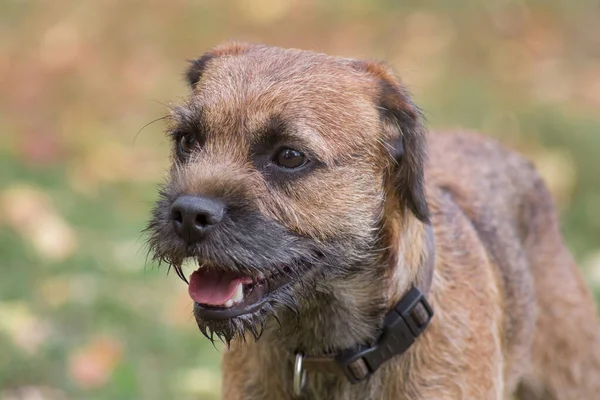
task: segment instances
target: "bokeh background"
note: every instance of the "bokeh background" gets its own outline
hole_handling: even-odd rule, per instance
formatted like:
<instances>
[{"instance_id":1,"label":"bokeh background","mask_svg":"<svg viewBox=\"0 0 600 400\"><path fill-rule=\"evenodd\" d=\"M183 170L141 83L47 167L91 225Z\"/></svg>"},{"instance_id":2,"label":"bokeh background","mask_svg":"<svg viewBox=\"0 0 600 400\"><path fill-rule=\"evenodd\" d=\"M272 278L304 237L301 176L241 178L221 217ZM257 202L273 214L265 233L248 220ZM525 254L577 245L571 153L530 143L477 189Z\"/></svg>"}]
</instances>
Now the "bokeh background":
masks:
<instances>
[{"instance_id":1,"label":"bokeh background","mask_svg":"<svg viewBox=\"0 0 600 400\"><path fill-rule=\"evenodd\" d=\"M431 128L463 128L479 130L528 155L541 170L558 203L566 239L594 291L600 286L600 3L595 0L479 1L454 0L420 1L363 0L117 1L34 1L0 0L0 399L217 399L220 391L219 352L200 335L191 316L192 305L183 282L146 261L141 232L167 165L168 145L161 121L140 128L165 114L165 103L179 100L188 91L182 77L187 61L223 40L234 39L322 51L344 56L386 59L397 69L425 112Z\"/></svg>"}]
</instances>

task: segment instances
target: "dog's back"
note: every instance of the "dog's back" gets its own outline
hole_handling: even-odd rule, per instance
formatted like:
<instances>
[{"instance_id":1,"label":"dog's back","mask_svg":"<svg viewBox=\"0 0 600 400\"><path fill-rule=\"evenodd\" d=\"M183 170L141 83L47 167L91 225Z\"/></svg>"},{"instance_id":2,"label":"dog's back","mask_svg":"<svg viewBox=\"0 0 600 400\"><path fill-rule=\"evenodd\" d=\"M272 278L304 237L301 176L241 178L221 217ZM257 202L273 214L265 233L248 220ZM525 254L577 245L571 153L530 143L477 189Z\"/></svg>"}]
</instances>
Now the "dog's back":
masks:
<instances>
[{"instance_id":1,"label":"dog's back","mask_svg":"<svg viewBox=\"0 0 600 400\"><path fill-rule=\"evenodd\" d=\"M591 399L600 393L600 341L595 305L569 252L563 243L552 199L542 180L530 162L492 140L468 133L442 133L429 136L429 164L427 177L430 185L452 197L471 221L494 266L503 304L504 324L502 341L507 361L504 370L506 386L510 388L518 387L521 399Z\"/></svg>"}]
</instances>

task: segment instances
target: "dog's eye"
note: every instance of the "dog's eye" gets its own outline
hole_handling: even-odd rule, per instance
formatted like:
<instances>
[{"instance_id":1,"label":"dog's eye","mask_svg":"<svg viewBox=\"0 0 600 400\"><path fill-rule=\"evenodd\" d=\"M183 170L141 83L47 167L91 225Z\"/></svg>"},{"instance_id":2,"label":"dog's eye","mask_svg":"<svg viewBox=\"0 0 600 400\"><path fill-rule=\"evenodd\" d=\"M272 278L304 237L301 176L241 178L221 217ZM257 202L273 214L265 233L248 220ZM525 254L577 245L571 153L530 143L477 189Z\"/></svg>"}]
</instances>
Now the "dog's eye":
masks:
<instances>
[{"instance_id":1,"label":"dog's eye","mask_svg":"<svg viewBox=\"0 0 600 400\"><path fill-rule=\"evenodd\" d=\"M306 164L308 160L305 155L301 152L293 149L288 148L284 148L277 153L275 157L274 162L278 165L288 169L298 168Z\"/></svg>"},{"instance_id":2,"label":"dog's eye","mask_svg":"<svg viewBox=\"0 0 600 400\"><path fill-rule=\"evenodd\" d=\"M194 135L188 134L186 134L181 136L178 143L178 147L179 153L183 155L187 155L193 151L193 150L197 145L197 141Z\"/></svg>"}]
</instances>

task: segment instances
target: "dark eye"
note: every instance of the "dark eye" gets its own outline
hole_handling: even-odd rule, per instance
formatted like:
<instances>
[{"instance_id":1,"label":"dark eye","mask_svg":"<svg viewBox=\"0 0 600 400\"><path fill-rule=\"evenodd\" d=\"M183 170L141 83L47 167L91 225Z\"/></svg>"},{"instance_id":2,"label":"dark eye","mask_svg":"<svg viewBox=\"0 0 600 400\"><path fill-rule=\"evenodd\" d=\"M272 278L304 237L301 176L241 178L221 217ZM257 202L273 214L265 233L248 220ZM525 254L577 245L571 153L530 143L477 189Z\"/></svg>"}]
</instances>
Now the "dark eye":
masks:
<instances>
[{"instance_id":1,"label":"dark eye","mask_svg":"<svg viewBox=\"0 0 600 400\"><path fill-rule=\"evenodd\" d=\"M274 162L278 165L282 167L291 169L300 167L306 164L308 160L305 155L301 152L293 149L288 148L284 148L277 153L275 157Z\"/></svg>"},{"instance_id":2,"label":"dark eye","mask_svg":"<svg viewBox=\"0 0 600 400\"><path fill-rule=\"evenodd\" d=\"M189 134L185 134L180 137L178 144L178 150L180 154L184 155L188 155L193 151L197 144L197 140L195 139L194 135Z\"/></svg>"}]
</instances>

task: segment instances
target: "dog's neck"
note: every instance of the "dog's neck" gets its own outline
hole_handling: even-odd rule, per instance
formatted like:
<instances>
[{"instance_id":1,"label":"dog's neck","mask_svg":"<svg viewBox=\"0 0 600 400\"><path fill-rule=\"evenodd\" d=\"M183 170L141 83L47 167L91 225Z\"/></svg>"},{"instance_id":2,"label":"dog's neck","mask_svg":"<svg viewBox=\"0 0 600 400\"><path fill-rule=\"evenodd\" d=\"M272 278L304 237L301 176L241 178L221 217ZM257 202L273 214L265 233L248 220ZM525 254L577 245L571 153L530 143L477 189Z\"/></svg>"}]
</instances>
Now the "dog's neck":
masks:
<instances>
[{"instance_id":1,"label":"dog's neck","mask_svg":"<svg viewBox=\"0 0 600 400\"><path fill-rule=\"evenodd\" d=\"M380 262L389 262L388 266L375 265L354 276L341 278L336 283L336 287L347 286L349 291L330 292L325 284L314 288L314 301L309 302L300 309L299 321L293 313L285 313L281 319L281 327L275 323L270 324L262 340L278 343L290 353L298 350L311 355L327 354L370 342L376 338L385 315L414 285L427 294L430 285L433 267L433 236L431 227L410 216L391 228L392 238L397 244L390 247L392 254L382 254ZM365 288L363 293L356 289Z\"/></svg>"},{"instance_id":2,"label":"dog's neck","mask_svg":"<svg viewBox=\"0 0 600 400\"><path fill-rule=\"evenodd\" d=\"M347 298L343 294L331 293L319 294L315 287L315 296L323 296L306 309L302 309L298 325L291 314L281 321L281 327L277 324L270 324L259 342L256 351L264 361L264 371L258 372L259 376L278 376L282 381L277 380L284 392L290 394L292 390L293 369L295 352L299 351L307 355L314 356L329 354L361 344L372 342L378 335L383 317L413 287L419 288L424 294L428 294L434 267L434 244L432 227L422 223L416 219L394 226L397 241L392 254L383 255L381 260L393 260L393 264L379 270L379 275L350 277L346 282L349 288L369 287L371 291L376 287L367 283L369 278L380 280L380 292L372 291L359 295L355 292ZM357 398L376 398L383 375L372 376L368 384L352 385L342 376L323 373L311 373L304 391L309 397L338 399L347 398L350 392ZM384 366L383 370L387 370L388 366Z\"/></svg>"}]
</instances>

